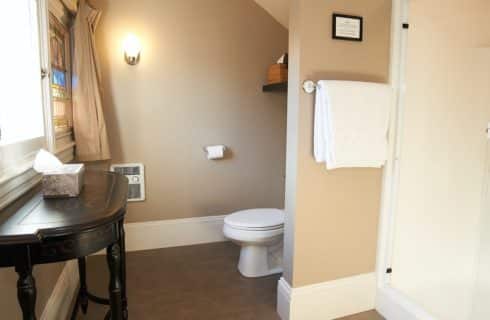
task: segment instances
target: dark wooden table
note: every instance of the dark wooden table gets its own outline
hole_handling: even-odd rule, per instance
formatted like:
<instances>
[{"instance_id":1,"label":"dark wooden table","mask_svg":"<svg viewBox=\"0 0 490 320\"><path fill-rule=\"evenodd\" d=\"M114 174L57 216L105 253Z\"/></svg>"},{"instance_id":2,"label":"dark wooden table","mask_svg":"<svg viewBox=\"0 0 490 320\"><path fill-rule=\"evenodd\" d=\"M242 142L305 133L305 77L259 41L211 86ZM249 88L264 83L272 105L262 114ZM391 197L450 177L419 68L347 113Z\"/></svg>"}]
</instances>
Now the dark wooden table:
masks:
<instances>
[{"instance_id":1,"label":"dark wooden table","mask_svg":"<svg viewBox=\"0 0 490 320\"><path fill-rule=\"evenodd\" d=\"M0 212L0 267L14 267L19 277L17 285L19 303L25 320L35 320L36 286L32 271L35 265L78 259L80 278L80 289L75 310L80 306L85 313L90 300L111 305L106 319L118 320L127 319L125 244L123 223L126 209L128 183L125 177L116 173L86 171L84 189L79 197L63 199L44 199L40 193L35 191L18 200ZM85 257L107 248L107 260L110 271L109 290L109 299L104 299L93 296L87 290L85 270Z\"/></svg>"}]
</instances>

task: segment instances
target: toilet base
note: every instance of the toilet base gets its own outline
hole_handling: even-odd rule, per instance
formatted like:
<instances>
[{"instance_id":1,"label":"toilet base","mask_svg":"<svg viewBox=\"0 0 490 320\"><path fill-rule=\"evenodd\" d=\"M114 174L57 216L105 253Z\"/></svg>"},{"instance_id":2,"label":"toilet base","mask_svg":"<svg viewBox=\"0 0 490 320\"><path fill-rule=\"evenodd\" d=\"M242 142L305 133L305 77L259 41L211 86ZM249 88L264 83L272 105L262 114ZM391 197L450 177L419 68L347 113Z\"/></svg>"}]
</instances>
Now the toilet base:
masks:
<instances>
[{"instance_id":1,"label":"toilet base","mask_svg":"<svg viewBox=\"0 0 490 320\"><path fill-rule=\"evenodd\" d=\"M282 254L283 246L282 241L269 246L249 245L242 245L238 267L238 269L243 276L251 278L260 277L281 273L283 272L282 263Z\"/></svg>"}]
</instances>

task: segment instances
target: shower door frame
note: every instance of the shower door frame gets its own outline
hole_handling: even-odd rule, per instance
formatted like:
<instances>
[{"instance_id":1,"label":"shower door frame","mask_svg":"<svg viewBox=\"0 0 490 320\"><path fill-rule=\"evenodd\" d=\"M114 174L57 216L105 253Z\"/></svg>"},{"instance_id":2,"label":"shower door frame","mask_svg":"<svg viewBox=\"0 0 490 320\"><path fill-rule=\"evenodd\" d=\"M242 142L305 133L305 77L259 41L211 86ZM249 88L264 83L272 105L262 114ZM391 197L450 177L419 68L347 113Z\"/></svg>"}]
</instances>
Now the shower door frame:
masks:
<instances>
[{"instance_id":1,"label":"shower door frame","mask_svg":"<svg viewBox=\"0 0 490 320\"><path fill-rule=\"evenodd\" d=\"M394 238L395 208L399 175L399 158L401 146L401 139L404 111L406 75L406 60L409 22L408 11L409 0L393 0L392 7L390 82L395 92L395 100L393 105L390 119L389 142L389 150L388 159L383 172L383 184L381 196L381 202L376 271L377 280L376 309L388 320L414 320L418 319L431 320L437 320L407 296L391 286L391 262Z\"/></svg>"}]
</instances>

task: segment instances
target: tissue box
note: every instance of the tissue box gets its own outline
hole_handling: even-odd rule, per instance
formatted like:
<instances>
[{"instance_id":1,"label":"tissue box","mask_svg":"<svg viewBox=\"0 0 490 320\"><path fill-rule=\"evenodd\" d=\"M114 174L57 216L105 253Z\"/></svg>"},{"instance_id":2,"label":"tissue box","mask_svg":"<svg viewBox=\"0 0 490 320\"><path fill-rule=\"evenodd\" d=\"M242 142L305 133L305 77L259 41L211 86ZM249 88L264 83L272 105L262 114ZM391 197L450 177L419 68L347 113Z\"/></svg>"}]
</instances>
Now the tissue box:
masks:
<instances>
[{"instance_id":1,"label":"tissue box","mask_svg":"<svg viewBox=\"0 0 490 320\"><path fill-rule=\"evenodd\" d=\"M80 193L83 186L84 168L84 164L65 164L60 169L44 173L42 179L42 193L45 198L77 197Z\"/></svg>"},{"instance_id":2,"label":"tissue box","mask_svg":"<svg viewBox=\"0 0 490 320\"><path fill-rule=\"evenodd\" d=\"M287 82L288 80L288 65L284 64L274 64L269 67L268 74L268 83L271 84Z\"/></svg>"}]
</instances>

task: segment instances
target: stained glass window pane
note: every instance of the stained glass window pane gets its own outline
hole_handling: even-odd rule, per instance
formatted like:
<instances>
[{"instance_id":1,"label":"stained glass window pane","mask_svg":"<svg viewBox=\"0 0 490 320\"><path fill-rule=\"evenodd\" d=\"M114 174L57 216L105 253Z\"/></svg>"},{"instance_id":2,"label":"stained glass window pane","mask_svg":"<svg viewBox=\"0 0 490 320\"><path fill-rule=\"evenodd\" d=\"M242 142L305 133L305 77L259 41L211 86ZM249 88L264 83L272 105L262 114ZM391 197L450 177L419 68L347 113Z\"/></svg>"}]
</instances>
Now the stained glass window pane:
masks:
<instances>
[{"instance_id":1,"label":"stained glass window pane","mask_svg":"<svg viewBox=\"0 0 490 320\"><path fill-rule=\"evenodd\" d=\"M52 84L62 87L65 87L66 89L66 79L65 72L54 68L52 70Z\"/></svg>"}]
</instances>

